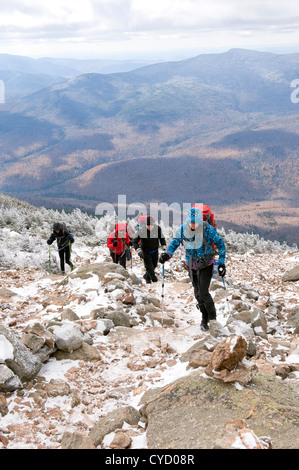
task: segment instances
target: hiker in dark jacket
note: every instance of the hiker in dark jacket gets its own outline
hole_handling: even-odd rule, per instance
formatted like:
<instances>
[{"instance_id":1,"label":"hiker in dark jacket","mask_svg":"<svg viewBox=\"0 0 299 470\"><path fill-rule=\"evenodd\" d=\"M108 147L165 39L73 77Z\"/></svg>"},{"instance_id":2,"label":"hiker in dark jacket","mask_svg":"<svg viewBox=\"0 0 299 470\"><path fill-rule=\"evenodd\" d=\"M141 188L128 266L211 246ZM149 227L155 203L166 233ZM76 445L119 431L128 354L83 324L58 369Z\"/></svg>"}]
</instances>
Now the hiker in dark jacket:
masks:
<instances>
[{"instance_id":1,"label":"hiker in dark jacket","mask_svg":"<svg viewBox=\"0 0 299 470\"><path fill-rule=\"evenodd\" d=\"M160 262L163 264L172 257L176 249L184 242L186 250L186 263L193 286L195 297L198 303L197 308L201 311L202 315L201 327L205 332L209 328L208 324L210 320L216 320L216 309L212 298L209 292L209 288L212 277L214 260L213 244L217 246L219 253L218 269L219 275L223 277L226 273L225 262L225 257L226 253L225 244L222 238L214 227L203 220L201 210L197 208L191 208L188 212L186 222L178 230L175 237L171 242L166 252L160 256Z\"/></svg>"},{"instance_id":2,"label":"hiker in dark jacket","mask_svg":"<svg viewBox=\"0 0 299 470\"><path fill-rule=\"evenodd\" d=\"M57 243L60 260L60 266L63 275L65 272L65 263L69 265L72 271L74 267L70 259L71 249L70 244L74 243L74 238L72 234L65 228L63 224L56 222L53 226L53 231L51 235L47 241L47 245L51 245L56 239Z\"/></svg>"},{"instance_id":3,"label":"hiker in dark jacket","mask_svg":"<svg viewBox=\"0 0 299 470\"><path fill-rule=\"evenodd\" d=\"M166 241L163 234L160 226L155 223L153 217L148 216L146 221L146 225L142 227L138 232L138 235L134 238L133 243L134 247L141 259L143 259L146 272L143 277L147 283L156 282L158 281L155 271L158 261L158 254L159 244L161 244L162 248L166 250Z\"/></svg>"},{"instance_id":4,"label":"hiker in dark jacket","mask_svg":"<svg viewBox=\"0 0 299 470\"><path fill-rule=\"evenodd\" d=\"M129 246L132 246L132 243L127 232L127 224L123 223L117 223L114 231L110 233L107 242L107 247L109 248L111 257L114 263L119 264L125 268L126 268L127 254L126 252Z\"/></svg>"}]
</instances>

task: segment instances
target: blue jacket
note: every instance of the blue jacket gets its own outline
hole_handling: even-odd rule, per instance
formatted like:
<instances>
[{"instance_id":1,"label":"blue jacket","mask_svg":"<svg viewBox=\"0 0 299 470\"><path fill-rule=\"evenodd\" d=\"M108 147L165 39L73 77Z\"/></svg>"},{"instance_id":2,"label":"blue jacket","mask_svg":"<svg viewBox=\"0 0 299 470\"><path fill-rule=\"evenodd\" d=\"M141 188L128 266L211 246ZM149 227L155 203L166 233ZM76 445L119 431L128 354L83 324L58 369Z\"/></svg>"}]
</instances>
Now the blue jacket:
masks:
<instances>
[{"instance_id":1,"label":"blue jacket","mask_svg":"<svg viewBox=\"0 0 299 470\"><path fill-rule=\"evenodd\" d=\"M190 258L211 258L212 263L213 248L212 247L213 242L217 246L219 254L219 265L225 264L226 249L224 241L215 228L207 223L203 222L201 210L197 208L193 208L188 211L186 223L182 224L177 231L176 235L171 242L166 252L172 256L178 247L185 241L186 257L186 262L188 266L190 262ZM199 224L196 230L192 231L189 226L189 222L194 222Z\"/></svg>"}]
</instances>

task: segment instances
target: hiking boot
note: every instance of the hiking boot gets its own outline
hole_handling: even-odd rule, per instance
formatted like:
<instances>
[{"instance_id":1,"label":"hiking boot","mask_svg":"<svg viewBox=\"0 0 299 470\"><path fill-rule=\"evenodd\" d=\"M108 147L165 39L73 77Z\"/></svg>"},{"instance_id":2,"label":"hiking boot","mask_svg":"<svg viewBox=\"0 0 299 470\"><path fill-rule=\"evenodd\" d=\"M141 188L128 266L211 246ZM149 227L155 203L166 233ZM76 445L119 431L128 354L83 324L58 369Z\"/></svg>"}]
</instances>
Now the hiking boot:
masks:
<instances>
[{"instance_id":1,"label":"hiking boot","mask_svg":"<svg viewBox=\"0 0 299 470\"><path fill-rule=\"evenodd\" d=\"M149 277L148 273L145 273L143 276L143 277L147 284L150 284L151 282L150 275Z\"/></svg>"},{"instance_id":2,"label":"hiking boot","mask_svg":"<svg viewBox=\"0 0 299 470\"><path fill-rule=\"evenodd\" d=\"M208 314L208 321L211 320L216 320L216 309L214 303L215 302L210 302L209 304L205 304L205 307Z\"/></svg>"},{"instance_id":3,"label":"hiking boot","mask_svg":"<svg viewBox=\"0 0 299 470\"><path fill-rule=\"evenodd\" d=\"M155 275L153 275L152 278L152 282L157 282L158 280L157 276Z\"/></svg>"},{"instance_id":4,"label":"hiking boot","mask_svg":"<svg viewBox=\"0 0 299 470\"><path fill-rule=\"evenodd\" d=\"M209 330L209 327L207 323L203 323L203 321L200 326L201 330L205 332Z\"/></svg>"}]
</instances>

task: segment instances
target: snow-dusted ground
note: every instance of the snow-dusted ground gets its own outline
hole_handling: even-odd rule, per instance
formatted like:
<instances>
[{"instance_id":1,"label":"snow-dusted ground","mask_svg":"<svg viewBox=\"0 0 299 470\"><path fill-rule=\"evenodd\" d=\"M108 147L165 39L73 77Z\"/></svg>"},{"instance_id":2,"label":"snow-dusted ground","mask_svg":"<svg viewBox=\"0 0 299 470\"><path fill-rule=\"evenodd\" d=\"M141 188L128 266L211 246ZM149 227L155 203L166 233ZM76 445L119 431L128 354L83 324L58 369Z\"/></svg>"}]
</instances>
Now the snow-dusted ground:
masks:
<instances>
[{"instance_id":1,"label":"snow-dusted ground","mask_svg":"<svg viewBox=\"0 0 299 470\"><path fill-rule=\"evenodd\" d=\"M121 406L131 405L138 409L143 392L152 387L160 387L193 371L186 369L187 364L180 361L179 356L203 335L200 329L200 313L196 308L192 290L187 273L182 267L181 253L177 252L174 258L165 265L165 284L164 313L174 317L175 325L162 327L157 321L154 325L148 320L123 333L123 329L115 328L106 336L101 335L101 320L89 332L103 359L96 363L68 360L59 361L53 358L43 364L36 380L21 391L10 394L7 398L10 412L1 419L0 432L9 438L8 448L59 448L63 433L68 430L80 432L87 435L91 427L100 417ZM58 274L49 275L41 269L21 268L4 271L0 274L3 285L18 294L8 302L2 302L1 323L21 333L25 326L37 322L44 323L58 316L64 308L70 308L83 320L90 320L90 312L97 307L111 305L116 308L115 292L107 293L95 275L87 280L72 279L65 285L60 285L62 276ZM282 283L281 278L282 274L299 262L298 252L257 254L250 252L245 255L229 253L227 297L217 303L217 320L224 325L229 314L231 294L238 284L247 284L257 291L283 303L286 312L298 302L298 283ZM38 384L53 379L62 379L78 390L81 396L80 404L72 407L72 395L38 398ZM87 247L79 239L73 248L73 260L77 267L90 262L110 261L106 247ZM152 295L161 299L161 264L158 268L159 282L149 285L142 283L133 289L138 304L143 304L145 296ZM148 366L140 370L131 370L127 364L132 358L149 359L143 355L151 347L153 351L152 356L156 367ZM141 422L132 439L132 448L147 448L145 427ZM43 308L42 300L53 294L68 297L69 302L63 306L53 304ZM142 279L143 267L135 252L133 258L133 268L128 262L128 269ZM108 448L114 433L105 437L102 446ZM280 332L290 340L291 332ZM134 317L134 307L130 307L130 314ZM299 357L292 357L293 362L299 362ZM79 300L82 295L87 296L85 301Z\"/></svg>"},{"instance_id":2,"label":"snow-dusted ground","mask_svg":"<svg viewBox=\"0 0 299 470\"><path fill-rule=\"evenodd\" d=\"M174 326L163 326L158 322L153 323L148 319L141 324L134 306L130 308L130 315L140 322L132 328L115 328L106 336L102 335L103 327L101 320L91 321L90 312L101 306L117 306L115 291L106 293L97 276L87 279L70 279L65 285L61 284L57 251L54 243L50 251L52 274L47 273L49 265L49 252L45 242L58 215L55 211L40 210L32 217L25 212L7 210L0 213L0 273L1 287L6 287L18 294L8 299L0 299L0 323L21 334L25 326L37 322L44 323L59 316L63 309L70 308L79 316L101 354L101 361L95 362L51 359L42 366L37 378L19 391L6 395L9 413L1 418L0 433L9 440L5 445L9 449L24 448L60 448L62 435L67 431L77 431L86 435L99 418L121 406L131 405L138 409L143 393L153 387L161 387L191 372L186 363L180 362L180 355L205 334L200 329L200 318L187 272L183 269L183 253L178 250L172 260L165 264L165 295L163 305L164 314L174 319ZM227 296L217 302L217 320L224 325L229 314L232 295L242 285L247 285L260 293L260 301L264 296L281 302L285 316L298 302L298 283L282 283L281 278L283 273L299 263L299 254L296 248L290 250L283 246L262 240L255 236L226 233L227 255ZM72 259L76 267L95 262L111 261L104 242L111 225L112 220L102 220L101 224L78 211L72 215L62 214L67 223L72 221L72 230L75 235L75 242L72 248ZM79 401L74 405L72 395L49 396L42 393L40 386L58 379L67 382L73 390L77 389ZM159 282L149 285L142 282L137 286L133 286L133 293L139 306L143 304L147 296L154 296L161 300L161 264L157 270ZM132 429L132 448L147 448L145 425L141 422L137 428ZM144 269L139 257L134 252L132 269L129 261L127 266L141 281ZM68 300L65 305L51 304L44 307L43 300L52 295L64 297ZM276 334L298 345L298 340L289 329L282 329ZM135 358L147 363L145 367L134 371L127 366ZM105 436L102 446L108 448L114 435ZM265 354L270 354L269 343L264 340ZM288 359L299 364L299 356ZM31 226L24 224L27 216ZM4 446L0 439L0 448Z\"/></svg>"}]
</instances>

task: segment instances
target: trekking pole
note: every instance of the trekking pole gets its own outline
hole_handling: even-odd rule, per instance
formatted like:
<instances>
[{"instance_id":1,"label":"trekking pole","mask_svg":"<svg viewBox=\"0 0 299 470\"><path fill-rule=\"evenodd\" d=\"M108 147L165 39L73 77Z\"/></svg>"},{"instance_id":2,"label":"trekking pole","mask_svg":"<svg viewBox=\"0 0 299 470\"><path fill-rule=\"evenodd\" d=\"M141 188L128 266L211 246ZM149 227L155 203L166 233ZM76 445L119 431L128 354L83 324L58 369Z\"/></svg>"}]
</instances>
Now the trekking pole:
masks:
<instances>
[{"instance_id":1,"label":"trekking pole","mask_svg":"<svg viewBox=\"0 0 299 470\"><path fill-rule=\"evenodd\" d=\"M50 244L49 247L49 274L51 274L51 253Z\"/></svg>"},{"instance_id":2,"label":"trekking pole","mask_svg":"<svg viewBox=\"0 0 299 470\"><path fill-rule=\"evenodd\" d=\"M223 285L226 292L227 290L225 280L223 275L222 279L223 283ZM230 309L229 302L227 295L226 296L226 300L228 308L228 312L230 313Z\"/></svg>"},{"instance_id":3,"label":"trekking pole","mask_svg":"<svg viewBox=\"0 0 299 470\"><path fill-rule=\"evenodd\" d=\"M162 298L161 303L162 319L162 326L163 328L164 314L163 308L164 294L164 287L165 271L165 267L163 263L162 268L162 292L161 296Z\"/></svg>"}]
</instances>

